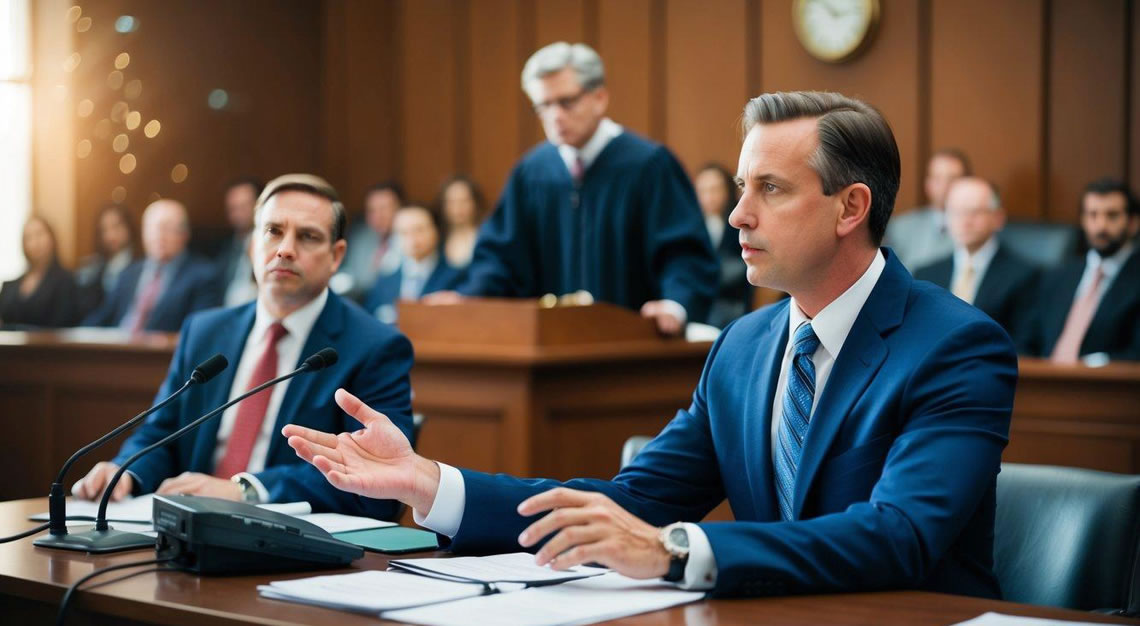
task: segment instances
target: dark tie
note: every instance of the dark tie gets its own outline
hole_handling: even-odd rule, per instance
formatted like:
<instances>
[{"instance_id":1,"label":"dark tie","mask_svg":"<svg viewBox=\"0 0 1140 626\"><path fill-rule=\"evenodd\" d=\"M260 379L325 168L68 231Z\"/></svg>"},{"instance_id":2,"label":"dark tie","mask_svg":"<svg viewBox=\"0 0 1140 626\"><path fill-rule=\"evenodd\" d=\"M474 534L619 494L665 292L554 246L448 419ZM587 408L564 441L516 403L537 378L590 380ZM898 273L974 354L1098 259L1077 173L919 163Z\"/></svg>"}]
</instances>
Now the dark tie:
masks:
<instances>
[{"instance_id":1,"label":"dark tie","mask_svg":"<svg viewBox=\"0 0 1140 626\"><path fill-rule=\"evenodd\" d=\"M262 391L242 401L238 406L237 415L230 434L223 457L215 469L214 475L223 478L229 478L233 475L247 470L252 451L262 427L272 392L271 388ZM268 328L266 348L254 369L246 387L247 391L276 377L278 366L278 356L276 344L288 332L280 322L276 322Z\"/></svg>"},{"instance_id":2,"label":"dark tie","mask_svg":"<svg viewBox=\"0 0 1140 626\"><path fill-rule=\"evenodd\" d=\"M808 428L815 390L815 368L812 357L820 343L809 323L804 323L795 332L791 365L787 373L786 388L782 405L782 415L778 432L778 443L774 461L779 508L782 520L789 521L793 519L793 498L795 479L804 441Z\"/></svg>"}]
</instances>

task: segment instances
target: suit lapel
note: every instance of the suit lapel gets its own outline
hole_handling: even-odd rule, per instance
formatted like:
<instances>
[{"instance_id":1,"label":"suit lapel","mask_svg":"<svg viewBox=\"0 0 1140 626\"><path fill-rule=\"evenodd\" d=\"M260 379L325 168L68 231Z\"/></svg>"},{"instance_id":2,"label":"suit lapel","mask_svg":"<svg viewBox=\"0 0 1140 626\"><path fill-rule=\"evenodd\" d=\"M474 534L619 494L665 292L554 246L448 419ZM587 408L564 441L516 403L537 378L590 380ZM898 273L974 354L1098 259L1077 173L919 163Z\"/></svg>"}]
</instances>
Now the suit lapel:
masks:
<instances>
[{"instance_id":1,"label":"suit lapel","mask_svg":"<svg viewBox=\"0 0 1140 626\"><path fill-rule=\"evenodd\" d=\"M1126 260L1102 297L1098 305L1082 343L1082 353L1085 351L1083 346L1086 342L1091 343L1090 337L1095 338L1099 335L1108 335L1109 339L1101 342L1111 344L1115 335L1116 320L1121 317L1121 311L1117 310L1125 307L1137 297L1133 292L1137 282L1134 276L1140 269L1140 251L1134 251Z\"/></svg>"},{"instance_id":2,"label":"suit lapel","mask_svg":"<svg viewBox=\"0 0 1140 626\"><path fill-rule=\"evenodd\" d=\"M758 381L759 390L758 397L759 406L752 412L763 417L760 419L745 420L745 441L756 444L746 446L747 467L756 472L753 476L752 489L756 520L774 520L780 518L775 503L775 480L772 462L772 410L784 353L788 339L789 311L790 299L785 299L778 305L783 309L774 315L764 336L760 337L757 346L774 345L773 349L763 351L763 356L753 362L755 368L749 379Z\"/></svg>"},{"instance_id":3,"label":"suit lapel","mask_svg":"<svg viewBox=\"0 0 1140 626\"><path fill-rule=\"evenodd\" d=\"M798 466L793 497L793 519L800 519L809 489L841 426L887 357L888 351L883 335L901 323L911 284L913 280L893 255L888 255L887 263L879 280L855 321L834 364L811 419Z\"/></svg>"},{"instance_id":4,"label":"suit lapel","mask_svg":"<svg viewBox=\"0 0 1140 626\"><path fill-rule=\"evenodd\" d=\"M1009 285L1005 283L1008 276L1006 269L1006 257L1003 248L999 247L987 268L978 287L974 302L974 306L989 314L993 317L1001 312L1001 305L1000 298L1009 293Z\"/></svg>"},{"instance_id":5,"label":"suit lapel","mask_svg":"<svg viewBox=\"0 0 1140 626\"><path fill-rule=\"evenodd\" d=\"M212 410L228 401L245 344L252 329L255 317L256 303L250 303L235 311L234 332L224 333L214 347L228 359L230 366L202 391L203 399L199 406L207 407ZM220 416L216 416L203 424L197 431L191 461L191 470L209 473L213 472L213 458L217 445L217 435L221 421ZM197 415L185 416L183 421L187 423L198 417Z\"/></svg>"},{"instance_id":6,"label":"suit lapel","mask_svg":"<svg viewBox=\"0 0 1140 626\"><path fill-rule=\"evenodd\" d=\"M311 373L295 377L290 381L277 414L275 426L266 457L266 467L282 462L275 457L282 453L286 444L284 438L277 435L286 424L294 421L304 400L309 397L318 377ZM299 367L307 357L323 348L335 345L336 339L342 332L346 310L344 304L339 297L330 292L325 306L312 328L302 350L295 367Z\"/></svg>"}]
</instances>

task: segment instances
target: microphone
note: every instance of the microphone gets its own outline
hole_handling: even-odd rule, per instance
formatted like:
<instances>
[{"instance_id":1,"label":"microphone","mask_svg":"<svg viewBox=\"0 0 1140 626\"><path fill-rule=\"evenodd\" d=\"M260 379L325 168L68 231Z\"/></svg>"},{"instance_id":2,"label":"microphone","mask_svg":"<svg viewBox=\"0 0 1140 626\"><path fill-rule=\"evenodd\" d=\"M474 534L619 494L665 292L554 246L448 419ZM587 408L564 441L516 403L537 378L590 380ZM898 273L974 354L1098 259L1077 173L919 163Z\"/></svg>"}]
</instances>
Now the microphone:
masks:
<instances>
[{"instance_id":1,"label":"microphone","mask_svg":"<svg viewBox=\"0 0 1140 626\"><path fill-rule=\"evenodd\" d=\"M216 354L194 368L189 379L175 392L160 402L75 452L65 463L52 484L49 496L49 535L36 540L33 544L38 546L76 550L85 550L85 547L73 546L66 538L68 534L66 523L66 495L63 484L67 473L78 459L136 424L154 412L166 406L193 385L206 383L228 367L228 360L221 354Z\"/></svg>"},{"instance_id":2,"label":"microphone","mask_svg":"<svg viewBox=\"0 0 1140 626\"><path fill-rule=\"evenodd\" d=\"M160 440L140 450L127 459L118 469L109 482L101 498L94 528L84 532L71 535L75 543L82 543L88 553L104 553L146 547L154 544L154 539L142 534L118 531L109 527L106 518L106 511L112 491L122 475L130 465L144 455L154 450L178 439L228 408L255 394L303 373L320 370L334 364L338 358L337 352L330 347L321 350L304 360L301 366L291 372L263 383L191 422Z\"/></svg>"}]
</instances>

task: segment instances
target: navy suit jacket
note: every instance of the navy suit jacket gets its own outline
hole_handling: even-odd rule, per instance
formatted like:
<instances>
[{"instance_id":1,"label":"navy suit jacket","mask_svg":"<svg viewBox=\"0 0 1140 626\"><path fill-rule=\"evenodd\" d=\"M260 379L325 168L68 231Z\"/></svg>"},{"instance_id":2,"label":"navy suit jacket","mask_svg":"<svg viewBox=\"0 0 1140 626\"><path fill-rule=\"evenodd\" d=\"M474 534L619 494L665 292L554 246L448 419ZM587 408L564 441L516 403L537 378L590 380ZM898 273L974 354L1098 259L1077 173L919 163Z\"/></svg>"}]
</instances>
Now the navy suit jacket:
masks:
<instances>
[{"instance_id":1,"label":"navy suit jacket","mask_svg":"<svg viewBox=\"0 0 1140 626\"><path fill-rule=\"evenodd\" d=\"M992 567L996 477L1007 438L1017 373L1016 355L1007 334L989 317L940 288L913 279L888 250L887 266L853 325L815 409L806 438L794 488L794 521L780 521L771 458L771 411L784 348L788 339L789 301L785 300L744 316L724 330L712 348L689 409L680 412L612 481L581 479L562 483L568 487L603 492L641 519L658 526L680 520L697 522L727 497L737 521L702 523L717 564L716 595L757 595L911 588L988 597L1001 595ZM525 498L561 484L551 480L524 480L463 470L467 504L452 548L459 551L518 551L517 535L533 520L519 517L515 506Z\"/></svg>"},{"instance_id":2,"label":"navy suit jacket","mask_svg":"<svg viewBox=\"0 0 1140 626\"><path fill-rule=\"evenodd\" d=\"M387 416L413 441L409 373L412 363L412 344L397 331L376 321L358 306L330 293L326 304L308 336L297 364L324 347L333 347L340 355L332 367L292 378L281 403L263 471L254 475L264 484L273 502L310 501L315 511L334 511L378 517L393 517L399 510L394 502L365 499L334 489L315 468L298 458L279 431L288 422L327 432L352 432L362 427L334 403L333 392L342 387ZM230 367L200 388L192 387L169 406L151 415L141 427L127 439L114 462L121 464L127 457L226 402L247 337L254 323L256 302L233 308L212 310L193 315L185 323L167 376L157 395L161 400L178 388L189 376L195 366L218 352L227 357ZM142 493L154 491L163 480L185 471L212 473L220 414L178 440L143 456L128 469L136 475Z\"/></svg>"},{"instance_id":3,"label":"navy suit jacket","mask_svg":"<svg viewBox=\"0 0 1140 626\"><path fill-rule=\"evenodd\" d=\"M1031 325L1032 303L1037 290L1038 270L1029 262L1011 252L1003 245L999 245L978 287L973 304L999 323L1019 345L1023 343ZM953 255L915 271L914 278L927 281L950 290L954 267L954 257Z\"/></svg>"},{"instance_id":4,"label":"navy suit jacket","mask_svg":"<svg viewBox=\"0 0 1140 626\"><path fill-rule=\"evenodd\" d=\"M153 307L144 328L149 331L175 332L181 327L185 319L193 312L222 305L222 293L218 286L216 270L212 263L187 254L173 260L165 289ZM139 259L123 270L111 292L96 309L85 318L82 326L117 327L130 310L144 269L145 259Z\"/></svg>"},{"instance_id":5,"label":"navy suit jacket","mask_svg":"<svg viewBox=\"0 0 1140 626\"><path fill-rule=\"evenodd\" d=\"M402 267L394 272L380 276L366 297L364 303L364 308L368 311L374 313L378 307L385 305L394 305L399 298L402 280ZM441 254L438 262L422 289L420 296L444 290L452 289L462 277L462 273L449 265Z\"/></svg>"}]
</instances>

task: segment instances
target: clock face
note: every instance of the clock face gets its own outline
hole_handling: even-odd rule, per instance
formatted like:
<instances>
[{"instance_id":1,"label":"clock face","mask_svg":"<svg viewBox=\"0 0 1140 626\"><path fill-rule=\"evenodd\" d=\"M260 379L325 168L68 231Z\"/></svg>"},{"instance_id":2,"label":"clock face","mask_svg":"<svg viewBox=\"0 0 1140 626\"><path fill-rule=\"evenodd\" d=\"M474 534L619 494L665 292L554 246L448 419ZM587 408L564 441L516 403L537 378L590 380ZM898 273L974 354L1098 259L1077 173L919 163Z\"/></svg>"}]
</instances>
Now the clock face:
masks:
<instances>
[{"instance_id":1,"label":"clock face","mask_svg":"<svg viewBox=\"0 0 1140 626\"><path fill-rule=\"evenodd\" d=\"M828 62L841 62L854 56L870 40L879 17L879 0L794 0L793 17L797 36L808 52L818 59Z\"/></svg>"}]
</instances>

